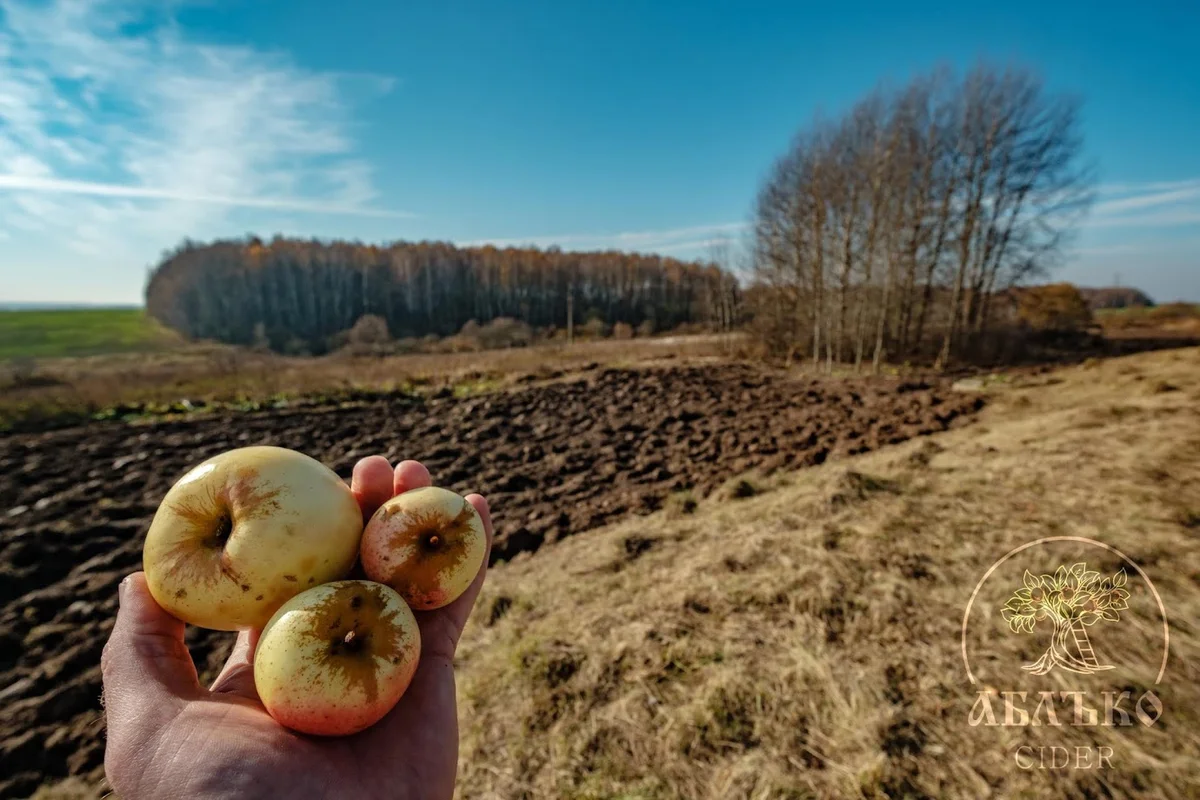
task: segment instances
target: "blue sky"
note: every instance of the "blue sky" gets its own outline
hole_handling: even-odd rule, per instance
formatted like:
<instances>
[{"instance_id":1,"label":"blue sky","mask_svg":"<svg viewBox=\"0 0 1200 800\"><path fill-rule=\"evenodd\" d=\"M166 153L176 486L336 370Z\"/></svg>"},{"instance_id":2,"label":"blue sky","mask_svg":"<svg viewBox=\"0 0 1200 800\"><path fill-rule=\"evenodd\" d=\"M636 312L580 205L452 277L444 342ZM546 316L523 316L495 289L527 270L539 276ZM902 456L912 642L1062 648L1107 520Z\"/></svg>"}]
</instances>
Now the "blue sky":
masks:
<instances>
[{"instance_id":1,"label":"blue sky","mask_svg":"<svg viewBox=\"0 0 1200 800\"><path fill-rule=\"evenodd\" d=\"M1088 155L1099 166L1100 197L1059 277L1081 283L1138 285L1160 300L1200 297L1200 5L1131 3L974 3L432 2L261 0L182 2L0 0L0 301L139 302L147 268L185 236L201 240L250 232L367 240L420 239L634 249L685 257L703 256L714 239L741 237L758 184L795 131L820 112L834 115L883 79L899 82L943 62L967 67L977 59L1018 60L1040 69L1051 85L1083 94Z\"/></svg>"}]
</instances>

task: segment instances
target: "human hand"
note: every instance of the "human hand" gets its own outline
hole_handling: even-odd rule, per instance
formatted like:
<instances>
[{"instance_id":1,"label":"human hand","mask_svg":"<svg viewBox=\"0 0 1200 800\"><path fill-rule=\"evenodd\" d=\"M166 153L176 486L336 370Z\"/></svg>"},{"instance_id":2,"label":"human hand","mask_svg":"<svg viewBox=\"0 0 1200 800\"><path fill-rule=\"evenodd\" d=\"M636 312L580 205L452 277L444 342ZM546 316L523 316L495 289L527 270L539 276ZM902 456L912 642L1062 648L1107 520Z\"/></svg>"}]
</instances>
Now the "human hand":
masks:
<instances>
[{"instance_id":1,"label":"human hand","mask_svg":"<svg viewBox=\"0 0 1200 800\"><path fill-rule=\"evenodd\" d=\"M343 797L366 798L449 798L453 793L457 763L458 736L453 661L455 649L486 575L488 557L467 592L445 608L415 613L420 626L422 651L415 677L396 707L376 725L350 737L322 738L297 734L275 723L258 700L253 678L253 659L259 631L241 631L227 663L210 688L202 687L184 639L184 624L164 611L149 594L144 573L134 573L121 582L118 618L102 657L107 733L105 771L114 791L125 800L149 798L296 798ZM427 469L416 461L404 461L394 469L381 455L359 460L353 471L352 488L366 519L393 494L432 484ZM466 498L480 514L491 550L492 528L487 501L476 493Z\"/></svg>"}]
</instances>

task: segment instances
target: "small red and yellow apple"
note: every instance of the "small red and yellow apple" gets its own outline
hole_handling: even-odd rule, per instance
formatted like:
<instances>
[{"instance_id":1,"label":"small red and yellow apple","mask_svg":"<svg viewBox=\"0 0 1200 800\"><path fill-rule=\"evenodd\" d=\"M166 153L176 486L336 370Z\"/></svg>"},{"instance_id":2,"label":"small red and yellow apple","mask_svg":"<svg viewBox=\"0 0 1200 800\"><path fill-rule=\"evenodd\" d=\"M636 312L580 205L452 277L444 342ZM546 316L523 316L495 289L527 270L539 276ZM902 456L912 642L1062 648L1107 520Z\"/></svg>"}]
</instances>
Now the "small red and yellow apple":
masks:
<instances>
[{"instance_id":1,"label":"small red and yellow apple","mask_svg":"<svg viewBox=\"0 0 1200 800\"><path fill-rule=\"evenodd\" d=\"M464 497L445 489L431 486L409 490L385 502L367 523L361 542L361 563L367 576L396 590L414 610L428 610L440 608L454 601L467 590L479 572L487 549L486 533L478 512Z\"/></svg>"},{"instance_id":2,"label":"small red and yellow apple","mask_svg":"<svg viewBox=\"0 0 1200 800\"><path fill-rule=\"evenodd\" d=\"M254 680L261 701L273 718L290 729L314 735L347 735L363 730L383 718L404 694L416 670L420 651L420 635L415 616L403 599L389 587L369 581L351 580L330 583L304 591L281 606L264 628L258 643L254 663Z\"/></svg>"}]
</instances>

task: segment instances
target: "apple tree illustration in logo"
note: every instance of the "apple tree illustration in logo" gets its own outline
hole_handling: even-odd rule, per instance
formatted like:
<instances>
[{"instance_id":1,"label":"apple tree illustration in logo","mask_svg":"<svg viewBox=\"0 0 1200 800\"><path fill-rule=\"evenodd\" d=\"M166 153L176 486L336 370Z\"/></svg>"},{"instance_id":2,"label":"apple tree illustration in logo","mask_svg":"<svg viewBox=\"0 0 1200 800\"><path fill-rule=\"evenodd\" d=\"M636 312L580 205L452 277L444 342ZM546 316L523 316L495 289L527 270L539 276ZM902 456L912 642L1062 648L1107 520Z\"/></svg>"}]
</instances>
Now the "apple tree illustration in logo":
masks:
<instances>
[{"instance_id":1,"label":"apple tree illustration in logo","mask_svg":"<svg viewBox=\"0 0 1200 800\"><path fill-rule=\"evenodd\" d=\"M1039 675L1046 674L1056 667L1083 674L1112 669L1112 665L1101 665L1090 643L1086 629L1100 620L1118 621L1120 611L1128 608L1127 577L1123 569L1110 578L1102 578L1097 571L1089 571L1083 561L1069 567L1059 566L1053 575L1045 574L1038 577L1026 570L1023 577L1024 586L1016 591L1003 607L1002 615L1013 632L1032 632L1037 624L1044 620L1054 625L1049 648L1036 662L1024 665L1023 669Z\"/></svg>"}]
</instances>

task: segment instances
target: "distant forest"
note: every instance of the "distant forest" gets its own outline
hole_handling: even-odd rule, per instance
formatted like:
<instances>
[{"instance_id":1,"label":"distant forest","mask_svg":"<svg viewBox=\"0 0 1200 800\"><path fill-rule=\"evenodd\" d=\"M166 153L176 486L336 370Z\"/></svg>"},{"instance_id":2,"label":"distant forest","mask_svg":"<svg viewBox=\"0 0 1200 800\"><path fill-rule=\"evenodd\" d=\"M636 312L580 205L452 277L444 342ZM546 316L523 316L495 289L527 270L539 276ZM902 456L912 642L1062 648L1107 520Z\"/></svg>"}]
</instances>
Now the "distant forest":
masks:
<instances>
[{"instance_id":1,"label":"distant forest","mask_svg":"<svg viewBox=\"0 0 1200 800\"><path fill-rule=\"evenodd\" d=\"M459 248L446 243L398 243L382 247L343 242L321 242L277 238L267 243L253 237L201 245L187 241L152 270L146 290L146 310L161 322L191 338L269 347L277 351L323 353L337 345L338 337L366 315L386 320L389 335L398 338L454 335L469 324L510 317L542 331L593 320L648 330L670 330L687 323L726 327L732 325L740 299L736 279L716 266L642 254L483 247Z\"/></svg>"}]
</instances>

